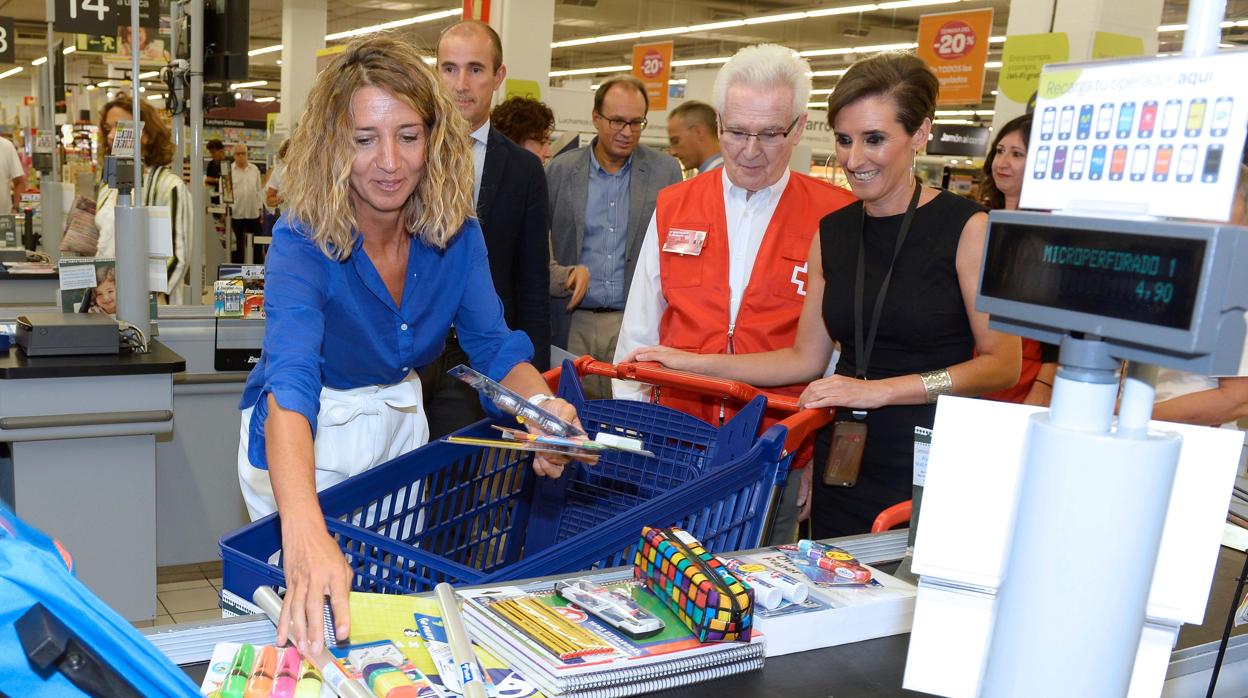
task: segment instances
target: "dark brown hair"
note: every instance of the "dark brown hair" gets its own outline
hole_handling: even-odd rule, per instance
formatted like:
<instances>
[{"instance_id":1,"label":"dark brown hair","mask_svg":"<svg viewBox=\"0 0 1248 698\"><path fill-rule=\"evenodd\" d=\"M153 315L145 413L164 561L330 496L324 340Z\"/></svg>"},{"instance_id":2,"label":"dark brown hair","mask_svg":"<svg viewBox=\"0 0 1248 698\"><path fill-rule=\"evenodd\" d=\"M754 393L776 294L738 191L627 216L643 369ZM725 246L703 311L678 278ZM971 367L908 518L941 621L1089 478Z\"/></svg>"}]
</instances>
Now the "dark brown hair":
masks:
<instances>
[{"instance_id":1,"label":"dark brown hair","mask_svg":"<svg viewBox=\"0 0 1248 698\"><path fill-rule=\"evenodd\" d=\"M146 100L140 100L140 112L143 123L143 133L147 138L147 142L140 147L143 166L152 167L171 164L173 157L173 145L170 130L153 106ZM102 163L105 156L111 154L111 137L104 138L107 114L114 108L120 108L133 116L134 112L129 96L122 95L106 103L100 111L98 125L103 140L98 152Z\"/></svg>"},{"instance_id":2,"label":"dark brown hair","mask_svg":"<svg viewBox=\"0 0 1248 698\"><path fill-rule=\"evenodd\" d=\"M1013 119L1000 127L989 148L985 157L983 168L985 175L978 192L977 200L990 209L1001 209L1005 207L1005 201L1004 196L996 186L993 174L993 164L995 160L996 150L1001 140L1010 133L1019 132L1025 148L1029 148L1029 138L1032 125L1032 114L1028 113Z\"/></svg>"},{"instance_id":3,"label":"dark brown hair","mask_svg":"<svg viewBox=\"0 0 1248 698\"><path fill-rule=\"evenodd\" d=\"M644 83L637 78L630 75L615 75L604 80L599 86L594 95L594 111L603 116L602 109L606 94L613 86L622 85L632 88L641 94L645 103L645 111L649 112L649 103L648 94Z\"/></svg>"},{"instance_id":4,"label":"dark brown hair","mask_svg":"<svg viewBox=\"0 0 1248 698\"><path fill-rule=\"evenodd\" d=\"M669 122L673 117L679 117L685 120L688 125L701 124L706 128L709 135L713 138L717 138L717 114L712 106L704 102L689 99L671 110L668 115Z\"/></svg>"},{"instance_id":5,"label":"dark brown hair","mask_svg":"<svg viewBox=\"0 0 1248 698\"><path fill-rule=\"evenodd\" d=\"M828 124L834 128L836 117L840 110L863 99L878 96L890 96L895 103L897 121L911 134L917 132L925 119L934 117L939 84L934 72L916 55L899 51L891 51L876 54L855 62L837 84L828 99Z\"/></svg>"},{"instance_id":6,"label":"dark brown hair","mask_svg":"<svg viewBox=\"0 0 1248 698\"><path fill-rule=\"evenodd\" d=\"M526 140L544 140L554 127L555 119L553 112L547 105L535 99L524 96L512 96L495 107L490 114L490 125L516 144L522 144Z\"/></svg>"}]
</instances>

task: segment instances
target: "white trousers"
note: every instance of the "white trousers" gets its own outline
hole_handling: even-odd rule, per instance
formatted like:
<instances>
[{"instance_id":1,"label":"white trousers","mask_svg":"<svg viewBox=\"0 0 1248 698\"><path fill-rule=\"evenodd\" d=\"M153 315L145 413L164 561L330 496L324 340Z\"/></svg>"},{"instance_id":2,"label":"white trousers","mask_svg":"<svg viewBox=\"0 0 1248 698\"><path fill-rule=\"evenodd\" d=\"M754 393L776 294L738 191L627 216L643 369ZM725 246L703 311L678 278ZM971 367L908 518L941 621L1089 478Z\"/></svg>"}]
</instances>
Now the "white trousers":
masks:
<instances>
[{"instance_id":1,"label":"white trousers","mask_svg":"<svg viewBox=\"0 0 1248 698\"><path fill-rule=\"evenodd\" d=\"M429 435L419 376L413 371L405 380L390 386L369 386L348 390L322 389L314 444L316 488L318 492L359 473L411 451L427 442ZM238 455L238 470L241 490L252 521L277 511L268 470L253 467L248 458L250 424L253 408L246 408L241 415L240 440Z\"/></svg>"}]
</instances>

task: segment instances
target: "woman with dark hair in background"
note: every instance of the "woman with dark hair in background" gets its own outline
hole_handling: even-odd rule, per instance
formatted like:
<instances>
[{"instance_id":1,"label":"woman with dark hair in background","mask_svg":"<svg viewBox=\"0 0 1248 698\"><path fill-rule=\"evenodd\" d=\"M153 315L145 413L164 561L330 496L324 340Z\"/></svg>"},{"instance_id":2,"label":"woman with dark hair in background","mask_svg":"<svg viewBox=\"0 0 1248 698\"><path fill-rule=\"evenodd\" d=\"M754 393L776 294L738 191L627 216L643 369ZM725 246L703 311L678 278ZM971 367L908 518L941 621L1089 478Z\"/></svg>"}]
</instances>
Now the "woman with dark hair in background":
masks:
<instances>
[{"instance_id":1,"label":"woman with dark hair in background","mask_svg":"<svg viewBox=\"0 0 1248 698\"><path fill-rule=\"evenodd\" d=\"M143 167L142 202L135 201L133 205L168 207L171 228L173 257L167 260L169 299L175 303L184 302L185 284L189 283L187 238L192 224L192 211L190 193L181 177L171 169L173 145L170 129L147 100L141 100L142 134L137 145ZM116 191L102 182L97 195L95 223L99 231L99 241L95 257L115 257L115 221ZM132 104L128 96L123 95L106 103L100 112L99 127L100 139L99 162L102 173L104 158L111 154L112 134L117 122L133 120Z\"/></svg>"},{"instance_id":2,"label":"woman with dark hair in background","mask_svg":"<svg viewBox=\"0 0 1248 698\"><path fill-rule=\"evenodd\" d=\"M538 156L544 166L551 158L551 137L555 123L553 112L546 104L528 97L512 96L492 109L490 116L490 124L510 140ZM584 265L565 266L556 263L551 254L549 294L554 298L570 297L567 307L568 312L575 309L583 299L589 287L589 269Z\"/></svg>"},{"instance_id":3,"label":"woman with dark hair in background","mask_svg":"<svg viewBox=\"0 0 1248 698\"><path fill-rule=\"evenodd\" d=\"M911 498L915 427L932 427L938 395L975 396L1012 385L1019 378L1019 339L990 329L987 316L974 308L986 229L986 216L979 205L948 192L922 187L913 174L915 154L927 144L938 88L937 78L921 59L908 53L886 52L853 63L829 99L829 121L835 133L837 156L859 201L824 217L810 250L807 292L794 347L765 353L734 355L697 355L663 347L638 350L634 358L764 386L811 382L799 400L805 408L836 408L837 422L821 431L816 441L815 478L811 518L814 538L864 533L881 510ZM834 376L822 378L836 340L843 345ZM860 444L857 459L851 449L832 448L834 444Z\"/></svg>"},{"instance_id":4,"label":"woman with dark hair in background","mask_svg":"<svg viewBox=\"0 0 1248 698\"><path fill-rule=\"evenodd\" d=\"M983 168L985 177L981 185L978 200L989 209L1017 210L1023 185L1032 119L1032 114L1025 114L1009 121L999 129L986 156ZM985 398L1009 402L1045 406L1049 404L1057 368L1058 348L1035 340L1022 338L1022 363L1019 381L1010 389L984 394Z\"/></svg>"}]
</instances>

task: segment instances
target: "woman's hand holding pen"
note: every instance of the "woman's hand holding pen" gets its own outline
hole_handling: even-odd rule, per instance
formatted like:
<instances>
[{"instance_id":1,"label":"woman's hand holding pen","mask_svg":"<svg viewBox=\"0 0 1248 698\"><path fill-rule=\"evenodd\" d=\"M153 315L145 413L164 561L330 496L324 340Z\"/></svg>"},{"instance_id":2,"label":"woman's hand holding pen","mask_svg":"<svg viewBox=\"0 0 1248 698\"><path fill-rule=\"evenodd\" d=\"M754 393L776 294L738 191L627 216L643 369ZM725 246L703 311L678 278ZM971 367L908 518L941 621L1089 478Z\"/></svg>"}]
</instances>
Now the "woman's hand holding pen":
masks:
<instances>
[{"instance_id":1,"label":"woman's hand holding pen","mask_svg":"<svg viewBox=\"0 0 1248 698\"><path fill-rule=\"evenodd\" d=\"M533 465L534 470L539 476L557 478L562 476L564 466L572 459L567 456L549 453L536 453L534 458ZM560 398L552 398L541 403L541 408L566 422L583 429L574 406ZM548 434L532 422L526 422L525 426L531 433L543 435Z\"/></svg>"}]
</instances>

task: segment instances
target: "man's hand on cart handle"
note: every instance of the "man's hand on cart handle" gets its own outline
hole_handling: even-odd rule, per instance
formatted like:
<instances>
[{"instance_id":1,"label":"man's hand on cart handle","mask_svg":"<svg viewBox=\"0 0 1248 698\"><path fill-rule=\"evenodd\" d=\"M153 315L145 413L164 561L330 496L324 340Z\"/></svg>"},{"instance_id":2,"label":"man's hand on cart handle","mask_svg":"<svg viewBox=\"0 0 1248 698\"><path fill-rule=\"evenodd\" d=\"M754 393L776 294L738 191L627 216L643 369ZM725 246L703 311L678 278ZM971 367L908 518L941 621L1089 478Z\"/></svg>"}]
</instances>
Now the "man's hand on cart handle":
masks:
<instances>
[{"instance_id":1,"label":"man's hand on cart handle","mask_svg":"<svg viewBox=\"0 0 1248 698\"><path fill-rule=\"evenodd\" d=\"M299 522L292 521L289 526L283 518L283 562L287 589L283 602L281 619L277 625L277 646L284 645L288 637L288 631L293 634L294 645L304 654L314 654L324 648L324 603L327 596L334 615L336 639L345 641L349 637L350 623L349 597L352 572L339 546L329 534L322 520L306 527Z\"/></svg>"},{"instance_id":2,"label":"man's hand on cart handle","mask_svg":"<svg viewBox=\"0 0 1248 698\"><path fill-rule=\"evenodd\" d=\"M633 350L625 359L623 363L651 361L657 362L670 369L683 371L698 372L701 355L664 346L647 346Z\"/></svg>"},{"instance_id":3,"label":"man's hand on cart handle","mask_svg":"<svg viewBox=\"0 0 1248 698\"><path fill-rule=\"evenodd\" d=\"M567 456L548 453L536 453L533 462L533 467L536 474L545 477L558 478L562 475L564 466L572 459ZM557 417L579 428L583 429L574 406L560 398L552 397L541 402L540 407ZM531 422L526 421L525 426L531 433L547 435L544 431Z\"/></svg>"}]
</instances>

